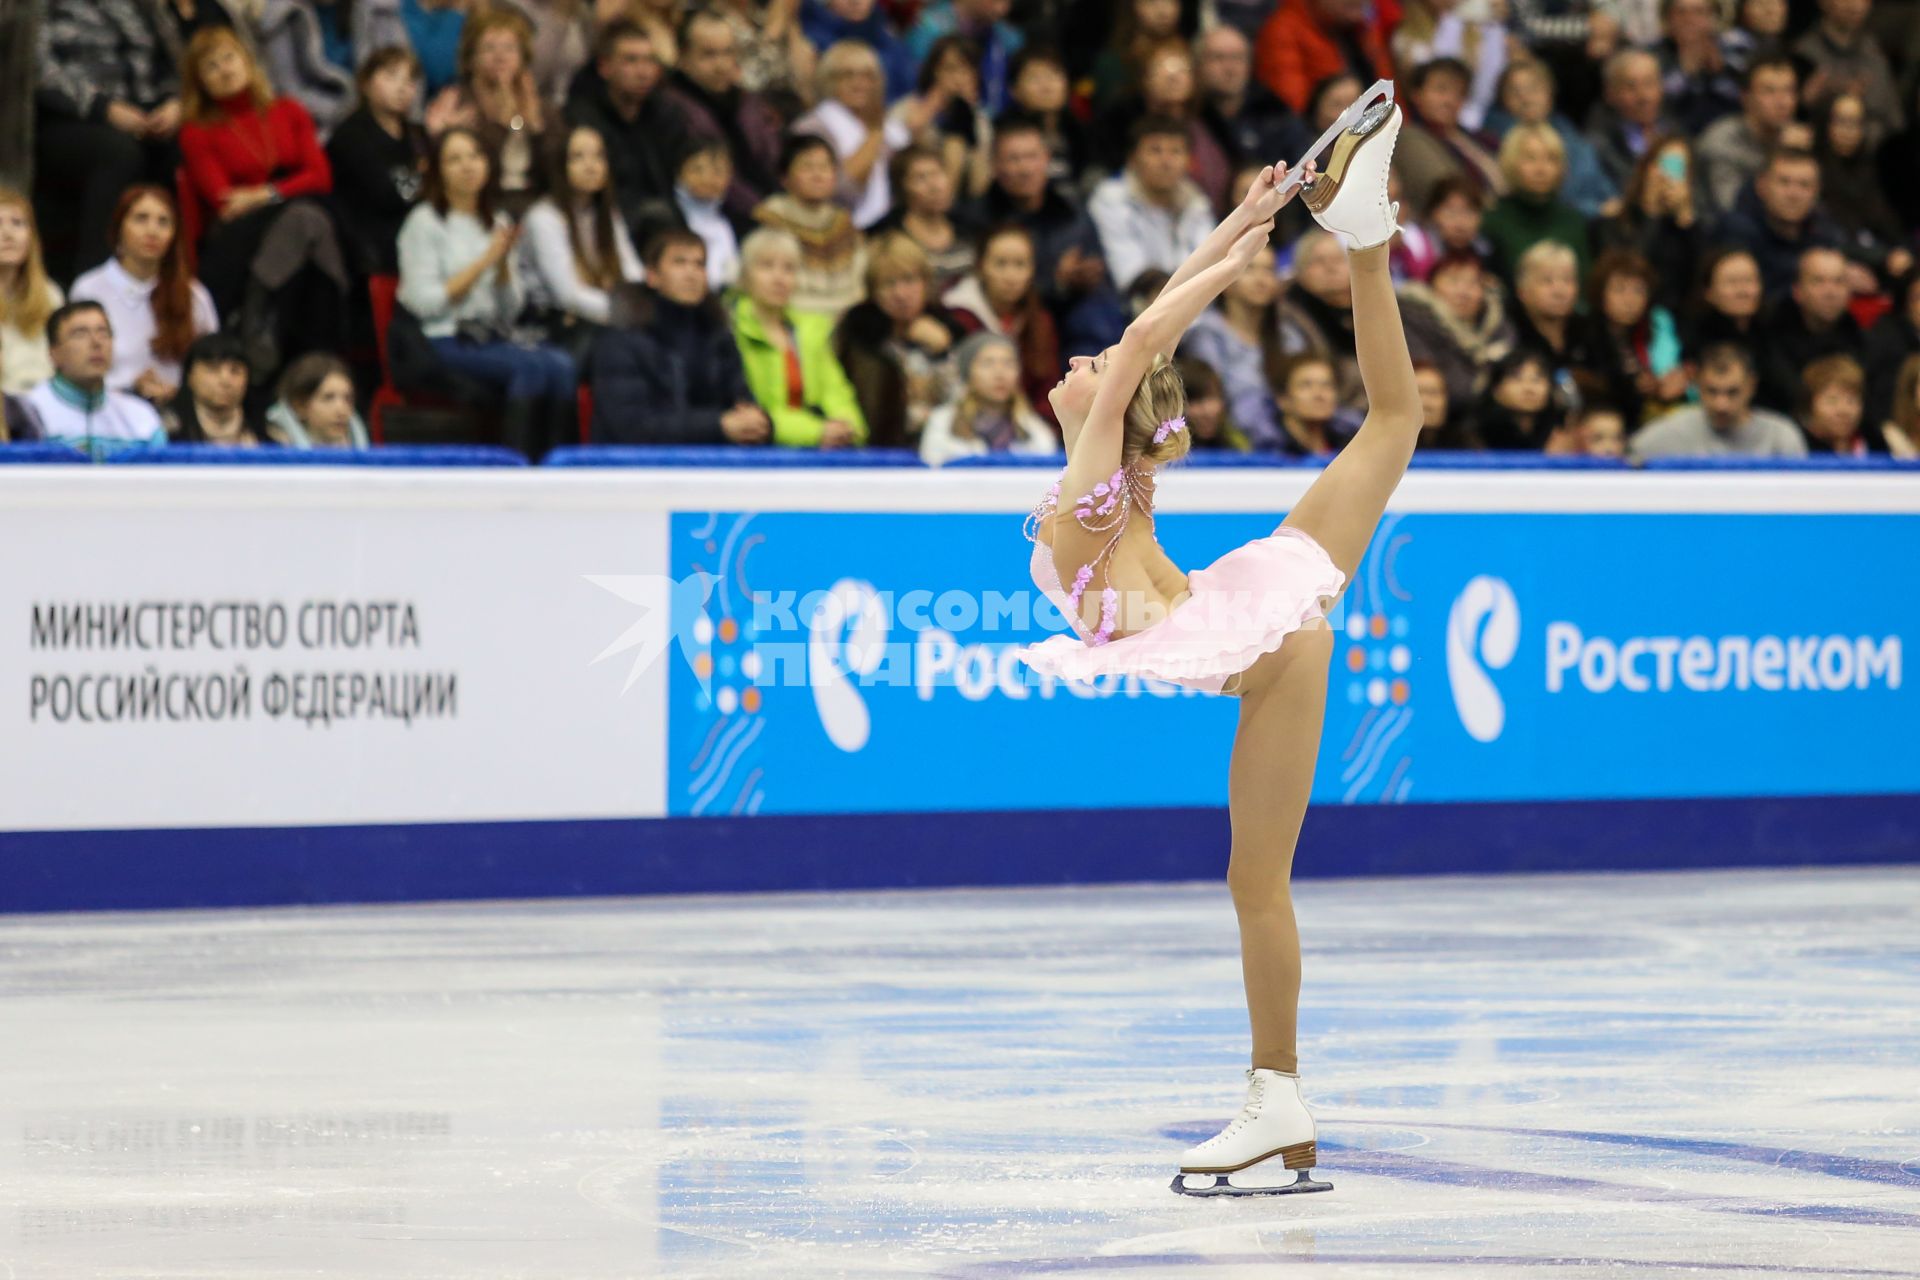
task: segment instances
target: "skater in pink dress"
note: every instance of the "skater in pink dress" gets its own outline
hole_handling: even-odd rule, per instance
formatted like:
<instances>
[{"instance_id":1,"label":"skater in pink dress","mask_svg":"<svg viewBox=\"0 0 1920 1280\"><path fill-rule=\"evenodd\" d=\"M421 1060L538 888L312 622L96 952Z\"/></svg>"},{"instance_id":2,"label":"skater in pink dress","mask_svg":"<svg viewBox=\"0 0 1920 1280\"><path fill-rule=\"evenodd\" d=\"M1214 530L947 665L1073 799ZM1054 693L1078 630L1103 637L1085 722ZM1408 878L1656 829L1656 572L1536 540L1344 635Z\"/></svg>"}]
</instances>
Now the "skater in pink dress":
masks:
<instances>
[{"instance_id":1,"label":"skater in pink dress","mask_svg":"<svg viewBox=\"0 0 1920 1280\"><path fill-rule=\"evenodd\" d=\"M1169 358L1187 327L1268 242L1274 216L1293 193L1284 168L1269 169L1115 345L1090 358L1076 357L1051 395L1070 459L1061 479L1029 518L1033 577L1073 627L1018 653L1035 670L1072 681L1117 673L1157 678L1240 699L1228 782L1232 840L1228 880L1239 926L1253 1045L1248 1101L1224 1132L1184 1153L1173 1189L1190 1194L1254 1194L1328 1189L1307 1174L1316 1164L1316 1130L1299 1092L1296 1026L1302 960L1289 884L1294 851L1310 792L1322 726L1333 637L1325 616L1354 572L1414 450L1423 415L1387 261L1398 210L1387 198L1387 171L1402 117L1389 98L1351 116L1299 190L1312 213L1348 249L1358 363L1370 406L1364 424L1274 532L1188 574L1176 567L1155 540L1154 487L1160 470L1187 452L1183 386Z\"/></svg>"}]
</instances>

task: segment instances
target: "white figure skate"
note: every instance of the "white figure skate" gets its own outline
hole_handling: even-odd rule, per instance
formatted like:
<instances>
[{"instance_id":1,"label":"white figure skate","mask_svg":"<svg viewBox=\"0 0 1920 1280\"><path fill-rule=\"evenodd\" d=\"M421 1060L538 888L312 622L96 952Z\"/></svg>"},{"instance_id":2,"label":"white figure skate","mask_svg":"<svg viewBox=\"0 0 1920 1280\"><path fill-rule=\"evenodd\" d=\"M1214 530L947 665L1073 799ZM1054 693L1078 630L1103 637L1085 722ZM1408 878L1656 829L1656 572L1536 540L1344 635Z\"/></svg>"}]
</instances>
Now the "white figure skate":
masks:
<instances>
[{"instance_id":1,"label":"white figure skate","mask_svg":"<svg viewBox=\"0 0 1920 1280\"><path fill-rule=\"evenodd\" d=\"M1302 198L1315 220L1353 252L1388 242L1397 230L1398 205L1388 199L1388 173L1403 116L1392 99L1392 82L1381 79L1335 121L1279 186L1284 191L1295 185L1305 185ZM1307 165L1320 162L1318 171L1309 179Z\"/></svg>"},{"instance_id":2,"label":"white figure skate","mask_svg":"<svg viewBox=\"0 0 1920 1280\"><path fill-rule=\"evenodd\" d=\"M1298 1077L1264 1069L1250 1069L1248 1098L1240 1113L1220 1134L1184 1152L1180 1171L1171 1184L1176 1193L1198 1196L1234 1196L1288 1194L1332 1190L1331 1184L1314 1180L1310 1175L1318 1157L1316 1124L1300 1096ZM1275 1176L1288 1172L1298 1173L1291 1182Z\"/></svg>"}]
</instances>

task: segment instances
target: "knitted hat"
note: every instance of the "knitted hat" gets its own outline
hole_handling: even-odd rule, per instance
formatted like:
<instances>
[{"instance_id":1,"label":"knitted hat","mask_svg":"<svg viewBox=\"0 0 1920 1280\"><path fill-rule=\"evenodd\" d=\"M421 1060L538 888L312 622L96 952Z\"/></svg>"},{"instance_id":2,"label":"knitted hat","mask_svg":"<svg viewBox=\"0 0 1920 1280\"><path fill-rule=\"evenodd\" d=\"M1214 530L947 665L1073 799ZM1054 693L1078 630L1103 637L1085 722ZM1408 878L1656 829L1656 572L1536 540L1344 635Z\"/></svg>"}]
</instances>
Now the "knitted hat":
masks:
<instances>
[{"instance_id":1,"label":"knitted hat","mask_svg":"<svg viewBox=\"0 0 1920 1280\"><path fill-rule=\"evenodd\" d=\"M969 383L971 366L980 353L992 344L1004 345L1018 357L1018 349L1009 337L988 331L981 331L970 336L960 343L955 352L955 365L960 385L964 387Z\"/></svg>"}]
</instances>

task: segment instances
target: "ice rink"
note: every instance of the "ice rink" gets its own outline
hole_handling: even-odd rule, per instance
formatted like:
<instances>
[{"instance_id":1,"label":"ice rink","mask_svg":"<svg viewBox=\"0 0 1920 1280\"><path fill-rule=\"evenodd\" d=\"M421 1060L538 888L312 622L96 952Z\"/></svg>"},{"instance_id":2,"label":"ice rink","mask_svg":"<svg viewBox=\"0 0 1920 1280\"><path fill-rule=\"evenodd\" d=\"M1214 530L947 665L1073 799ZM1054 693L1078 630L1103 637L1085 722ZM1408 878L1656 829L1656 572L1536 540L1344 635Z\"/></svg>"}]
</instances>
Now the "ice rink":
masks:
<instances>
[{"instance_id":1,"label":"ice rink","mask_svg":"<svg viewBox=\"0 0 1920 1280\"><path fill-rule=\"evenodd\" d=\"M1301 1060L1331 1194L1230 1201L1178 1198L1167 1189L1179 1149L1223 1124L1241 1102L1246 1036L1232 914L1222 885L0 918L0 1277L712 1277L1125 1275L1920 1277L1920 868L1905 869L1303 882L1296 887L1307 950Z\"/></svg>"}]
</instances>

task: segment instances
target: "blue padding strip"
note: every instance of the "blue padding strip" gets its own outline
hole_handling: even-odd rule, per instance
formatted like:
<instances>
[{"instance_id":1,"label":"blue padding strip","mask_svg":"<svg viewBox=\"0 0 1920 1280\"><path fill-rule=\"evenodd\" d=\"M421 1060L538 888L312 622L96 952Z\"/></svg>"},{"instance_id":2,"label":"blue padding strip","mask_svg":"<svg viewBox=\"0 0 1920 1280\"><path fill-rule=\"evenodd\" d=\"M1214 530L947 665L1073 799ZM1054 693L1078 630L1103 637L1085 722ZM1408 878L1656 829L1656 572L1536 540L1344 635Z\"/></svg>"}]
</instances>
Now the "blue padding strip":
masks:
<instances>
[{"instance_id":1,"label":"blue padding strip","mask_svg":"<svg viewBox=\"0 0 1920 1280\"><path fill-rule=\"evenodd\" d=\"M963 456L945 463L941 469L968 468L1047 468L1058 469L1066 464L1066 453L1061 452L1048 454L995 453Z\"/></svg>"},{"instance_id":2,"label":"blue padding strip","mask_svg":"<svg viewBox=\"0 0 1920 1280\"><path fill-rule=\"evenodd\" d=\"M526 458L516 451L494 446L450 445L387 446L368 450L329 449L239 448L192 445L144 450L130 450L111 456L112 464L215 466L489 467L526 465Z\"/></svg>"},{"instance_id":3,"label":"blue padding strip","mask_svg":"<svg viewBox=\"0 0 1920 1280\"><path fill-rule=\"evenodd\" d=\"M783 890L816 890L1188 880L1223 877L1230 843L1225 809L1132 809L1099 816L1125 837L1095 842L1065 842L1060 832L1084 827L1088 814L1048 811L781 816L286 828L0 834L0 912ZM1920 795L1536 803L1316 806L1308 813L1295 871L1302 876L1590 871L1920 862Z\"/></svg>"},{"instance_id":4,"label":"blue padding strip","mask_svg":"<svg viewBox=\"0 0 1920 1280\"><path fill-rule=\"evenodd\" d=\"M1548 455L1524 451L1474 452L1425 451L1415 453L1411 461L1412 468L1438 470L1496 470L1601 471L1630 472L1634 468L1622 459L1579 456Z\"/></svg>"},{"instance_id":5,"label":"blue padding strip","mask_svg":"<svg viewBox=\"0 0 1920 1280\"><path fill-rule=\"evenodd\" d=\"M1920 460L1897 460L1878 455L1859 458L1814 455L1804 459L1743 458L1737 457L1649 459L1643 465L1648 470L1719 471L1920 471Z\"/></svg>"},{"instance_id":6,"label":"blue padding strip","mask_svg":"<svg viewBox=\"0 0 1920 1280\"><path fill-rule=\"evenodd\" d=\"M50 463L65 464L90 463L90 458L84 452L59 443L32 442L0 444L0 465L11 464L45 464Z\"/></svg>"},{"instance_id":7,"label":"blue padding strip","mask_svg":"<svg viewBox=\"0 0 1920 1280\"><path fill-rule=\"evenodd\" d=\"M766 447L706 446L593 445L557 447L545 457L545 466L586 467L802 467L828 466L851 467L924 467L917 453L904 449L860 449L826 450Z\"/></svg>"}]
</instances>

